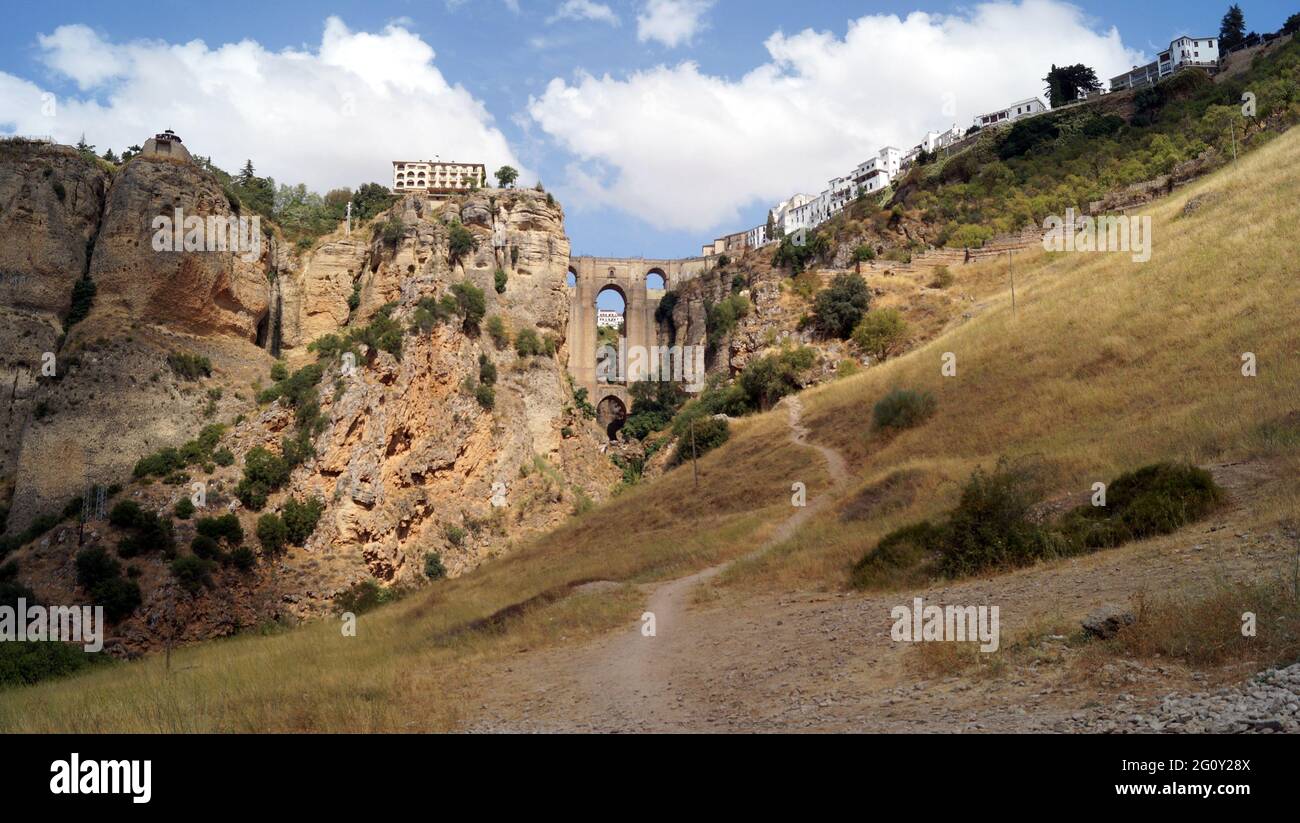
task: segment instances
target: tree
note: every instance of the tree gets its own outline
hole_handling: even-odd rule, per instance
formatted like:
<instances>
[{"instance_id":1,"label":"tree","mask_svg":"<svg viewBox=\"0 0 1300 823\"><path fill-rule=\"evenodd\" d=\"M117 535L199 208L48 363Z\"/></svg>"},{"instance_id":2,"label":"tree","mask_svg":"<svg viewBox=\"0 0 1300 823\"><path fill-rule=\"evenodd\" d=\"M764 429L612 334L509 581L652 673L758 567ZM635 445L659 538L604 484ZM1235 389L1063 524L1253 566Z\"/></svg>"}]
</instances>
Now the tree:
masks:
<instances>
[{"instance_id":1,"label":"tree","mask_svg":"<svg viewBox=\"0 0 1300 823\"><path fill-rule=\"evenodd\" d=\"M101 157L106 161L115 164L119 163L119 160L111 148L105 150Z\"/></svg>"},{"instance_id":2,"label":"tree","mask_svg":"<svg viewBox=\"0 0 1300 823\"><path fill-rule=\"evenodd\" d=\"M869 307L870 294L866 283L859 274L837 274L830 285L816 295L813 308L814 314L813 322L816 329L827 338L847 339Z\"/></svg>"},{"instance_id":3,"label":"tree","mask_svg":"<svg viewBox=\"0 0 1300 823\"><path fill-rule=\"evenodd\" d=\"M1300 13L1296 13L1287 18L1283 26L1282 31L1283 34L1293 34L1298 31L1300 31Z\"/></svg>"},{"instance_id":4,"label":"tree","mask_svg":"<svg viewBox=\"0 0 1300 823\"><path fill-rule=\"evenodd\" d=\"M1059 67L1053 64L1049 73L1044 79L1050 106L1054 108L1073 102L1097 91L1102 87L1094 69L1081 64Z\"/></svg>"},{"instance_id":5,"label":"tree","mask_svg":"<svg viewBox=\"0 0 1300 823\"><path fill-rule=\"evenodd\" d=\"M142 150L141 146L137 144L134 144L130 146L122 153L121 158L122 163L124 163L131 159L131 158L140 154Z\"/></svg>"},{"instance_id":6,"label":"tree","mask_svg":"<svg viewBox=\"0 0 1300 823\"><path fill-rule=\"evenodd\" d=\"M86 138L84 132L83 132L76 145L76 149L83 157L94 158L95 146L86 142Z\"/></svg>"},{"instance_id":7,"label":"tree","mask_svg":"<svg viewBox=\"0 0 1300 823\"><path fill-rule=\"evenodd\" d=\"M394 197L384 185L372 182L361 185L352 197L353 215L357 220L368 220L388 208L394 202Z\"/></svg>"},{"instance_id":8,"label":"tree","mask_svg":"<svg viewBox=\"0 0 1300 823\"><path fill-rule=\"evenodd\" d=\"M770 242L777 239L777 227L774 215L770 210L767 217L765 237Z\"/></svg>"},{"instance_id":9,"label":"tree","mask_svg":"<svg viewBox=\"0 0 1300 823\"><path fill-rule=\"evenodd\" d=\"M1219 36L1220 42L1218 51L1222 54L1244 43L1246 30L1244 15L1239 5L1234 3L1223 16Z\"/></svg>"},{"instance_id":10,"label":"tree","mask_svg":"<svg viewBox=\"0 0 1300 823\"><path fill-rule=\"evenodd\" d=\"M500 188L508 188L512 186L519 176L519 172L509 165L505 165L496 171L494 175L498 181Z\"/></svg>"},{"instance_id":11,"label":"tree","mask_svg":"<svg viewBox=\"0 0 1300 823\"><path fill-rule=\"evenodd\" d=\"M855 328L852 335L853 341L866 353L878 360L883 360L900 348L906 340L907 332L907 325L900 312L895 309L889 308L870 311Z\"/></svg>"},{"instance_id":12,"label":"tree","mask_svg":"<svg viewBox=\"0 0 1300 823\"><path fill-rule=\"evenodd\" d=\"M251 159L247 159L245 164L237 175L236 178L240 186L248 187L256 177L255 171Z\"/></svg>"}]
</instances>

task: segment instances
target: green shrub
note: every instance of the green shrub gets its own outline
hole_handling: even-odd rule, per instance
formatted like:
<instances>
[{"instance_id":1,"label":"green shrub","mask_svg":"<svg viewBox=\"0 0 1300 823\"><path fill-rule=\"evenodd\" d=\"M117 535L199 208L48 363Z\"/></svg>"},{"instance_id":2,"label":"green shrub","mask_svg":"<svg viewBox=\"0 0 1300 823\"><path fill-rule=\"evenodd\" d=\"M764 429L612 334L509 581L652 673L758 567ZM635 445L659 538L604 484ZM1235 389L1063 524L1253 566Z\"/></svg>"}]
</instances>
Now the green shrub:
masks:
<instances>
[{"instance_id":1,"label":"green shrub","mask_svg":"<svg viewBox=\"0 0 1300 823\"><path fill-rule=\"evenodd\" d=\"M121 575L121 563L113 557L102 546L91 546L80 551L75 558L76 577L78 585L89 591L98 584Z\"/></svg>"},{"instance_id":2,"label":"green shrub","mask_svg":"<svg viewBox=\"0 0 1300 823\"><path fill-rule=\"evenodd\" d=\"M25 686L71 674L92 664L95 659L94 655L71 643L32 641L20 642L0 642L0 687Z\"/></svg>"},{"instance_id":3,"label":"green shrub","mask_svg":"<svg viewBox=\"0 0 1300 823\"><path fill-rule=\"evenodd\" d=\"M444 529L444 534L447 539L453 546L462 547L468 534L465 529L453 524L447 524Z\"/></svg>"},{"instance_id":4,"label":"green shrub","mask_svg":"<svg viewBox=\"0 0 1300 823\"><path fill-rule=\"evenodd\" d=\"M948 288L955 282L955 278L947 266L939 266L934 269L934 275L930 285L931 288L944 289Z\"/></svg>"},{"instance_id":5,"label":"green shrub","mask_svg":"<svg viewBox=\"0 0 1300 823\"><path fill-rule=\"evenodd\" d=\"M669 462L674 466L690 460L694 457L700 457L725 443L729 439L730 431L727 420L713 417L696 419L692 432L689 427L684 435L678 438L676 448Z\"/></svg>"},{"instance_id":6,"label":"green shrub","mask_svg":"<svg viewBox=\"0 0 1300 823\"><path fill-rule=\"evenodd\" d=\"M477 333L479 325L485 315L486 307L486 300L483 292L468 281L463 281L452 285L451 291L452 295L456 302L457 312L461 317L463 330L467 333L473 334Z\"/></svg>"},{"instance_id":7,"label":"green shrub","mask_svg":"<svg viewBox=\"0 0 1300 823\"><path fill-rule=\"evenodd\" d=\"M480 354L479 359L479 379L480 383L490 386L495 385L497 378L497 368L485 354Z\"/></svg>"},{"instance_id":8,"label":"green shrub","mask_svg":"<svg viewBox=\"0 0 1300 823\"><path fill-rule=\"evenodd\" d=\"M465 256L475 250L477 244L474 234L458 221L450 225L448 245L449 259L453 266L461 262Z\"/></svg>"},{"instance_id":9,"label":"green shrub","mask_svg":"<svg viewBox=\"0 0 1300 823\"><path fill-rule=\"evenodd\" d=\"M817 294L813 306L813 327L826 338L848 339L870 305L870 294L865 281L859 274L837 274L829 286Z\"/></svg>"},{"instance_id":10,"label":"green shrub","mask_svg":"<svg viewBox=\"0 0 1300 823\"><path fill-rule=\"evenodd\" d=\"M907 324L902 315L897 309L885 308L869 312L853 330L852 339L863 351L879 360L883 360L900 350L906 341L908 332Z\"/></svg>"},{"instance_id":11,"label":"green shrub","mask_svg":"<svg viewBox=\"0 0 1300 823\"><path fill-rule=\"evenodd\" d=\"M234 461L234 455L229 449L223 447L213 453L212 458L216 465L224 467L232 465Z\"/></svg>"},{"instance_id":12,"label":"green shrub","mask_svg":"<svg viewBox=\"0 0 1300 823\"><path fill-rule=\"evenodd\" d=\"M142 521L144 513L140 506L133 500L122 500L115 504L109 514L109 525L120 528L133 528Z\"/></svg>"},{"instance_id":13,"label":"green shrub","mask_svg":"<svg viewBox=\"0 0 1300 823\"><path fill-rule=\"evenodd\" d=\"M288 379L289 373L286 364L282 361L276 361L272 366L270 370L270 379L277 382Z\"/></svg>"},{"instance_id":14,"label":"green shrub","mask_svg":"<svg viewBox=\"0 0 1300 823\"><path fill-rule=\"evenodd\" d=\"M926 520L895 530L881 539L872 551L862 557L853 567L850 578L851 584L858 589L886 585L923 585L933 571L933 565L942 544L943 531Z\"/></svg>"},{"instance_id":15,"label":"green shrub","mask_svg":"<svg viewBox=\"0 0 1300 823\"><path fill-rule=\"evenodd\" d=\"M239 546L229 553L229 559L232 566L242 571L247 571L252 569L256 564L256 555L248 546Z\"/></svg>"},{"instance_id":16,"label":"green shrub","mask_svg":"<svg viewBox=\"0 0 1300 823\"><path fill-rule=\"evenodd\" d=\"M186 555L177 558L170 563L170 569L171 573L183 590L193 596L199 594L204 588L212 588L214 584L211 575L215 565L213 561L193 555Z\"/></svg>"},{"instance_id":17,"label":"green shrub","mask_svg":"<svg viewBox=\"0 0 1300 823\"><path fill-rule=\"evenodd\" d=\"M527 357L539 355L543 353L543 348L541 340L539 336L535 330L531 328L524 328L517 333L515 340L515 348L518 355L522 357Z\"/></svg>"},{"instance_id":18,"label":"green shrub","mask_svg":"<svg viewBox=\"0 0 1300 823\"><path fill-rule=\"evenodd\" d=\"M393 595L387 590L383 589L373 580L368 579L357 583L347 590L337 595L335 599L336 606L340 612L348 612L359 615L369 611L391 600Z\"/></svg>"},{"instance_id":19,"label":"green shrub","mask_svg":"<svg viewBox=\"0 0 1300 823\"><path fill-rule=\"evenodd\" d=\"M1224 494L1207 470L1185 464L1160 463L1146 466L1119 476L1106 489L1106 506L1084 505L1068 513L1062 520L1062 529L1069 540L1078 547L1092 549L1118 546L1126 542L1171 533L1186 524L1201 519L1221 505Z\"/></svg>"},{"instance_id":20,"label":"green shrub","mask_svg":"<svg viewBox=\"0 0 1300 823\"><path fill-rule=\"evenodd\" d=\"M316 498L310 498L303 503L294 498L290 498L285 501L281 515L285 528L287 541L294 545L302 546L314 531L324 510L324 502Z\"/></svg>"},{"instance_id":21,"label":"green shrub","mask_svg":"<svg viewBox=\"0 0 1300 823\"><path fill-rule=\"evenodd\" d=\"M893 389L873 407L874 424L877 429L905 429L914 427L925 421L935 412L937 404L932 394L925 391L905 389Z\"/></svg>"},{"instance_id":22,"label":"green shrub","mask_svg":"<svg viewBox=\"0 0 1300 823\"><path fill-rule=\"evenodd\" d=\"M1040 558L1068 554L1066 547L1029 519L1029 513L1034 497L1029 475L1000 464L991 474L977 468L963 488L960 500L943 531L941 552L938 567L941 573L952 578L974 574L988 569L1016 567L1029 564Z\"/></svg>"},{"instance_id":23,"label":"green shrub","mask_svg":"<svg viewBox=\"0 0 1300 823\"><path fill-rule=\"evenodd\" d=\"M446 570L444 565L438 552L430 551L425 556L424 569L424 573L427 579L432 580L440 580L446 576Z\"/></svg>"},{"instance_id":24,"label":"green shrub","mask_svg":"<svg viewBox=\"0 0 1300 823\"><path fill-rule=\"evenodd\" d=\"M739 321L749 314L752 305L746 296L738 294L730 294L716 304L706 305L707 344L713 350L718 344L730 335Z\"/></svg>"},{"instance_id":25,"label":"green shrub","mask_svg":"<svg viewBox=\"0 0 1300 823\"><path fill-rule=\"evenodd\" d=\"M501 350L510 344L510 336L503 319L498 315L493 315L487 318L486 327L486 331L496 347Z\"/></svg>"},{"instance_id":26,"label":"green shrub","mask_svg":"<svg viewBox=\"0 0 1300 823\"><path fill-rule=\"evenodd\" d=\"M741 374L737 385L744 398L744 410L767 410L783 397L798 390L802 384L805 374L813 365L816 353L811 347L801 346L790 348L749 361ZM717 410L734 416L734 409L724 408Z\"/></svg>"},{"instance_id":27,"label":"green shrub","mask_svg":"<svg viewBox=\"0 0 1300 823\"><path fill-rule=\"evenodd\" d=\"M186 496L177 501L173 508L174 513L176 517L182 520L187 520L195 513L195 507L191 499Z\"/></svg>"},{"instance_id":28,"label":"green shrub","mask_svg":"<svg viewBox=\"0 0 1300 823\"><path fill-rule=\"evenodd\" d=\"M256 533L264 552L273 556L283 550L287 540L287 530L282 518L272 513L260 515L256 527Z\"/></svg>"},{"instance_id":29,"label":"green shrub","mask_svg":"<svg viewBox=\"0 0 1300 823\"><path fill-rule=\"evenodd\" d=\"M481 384L475 388L474 395L476 400L482 408L489 411L493 409L495 404L495 392L492 386Z\"/></svg>"},{"instance_id":30,"label":"green shrub","mask_svg":"<svg viewBox=\"0 0 1300 823\"><path fill-rule=\"evenodd\" d=\"M494 281L495 291L499 294L503 294L506 290L508 279L507 273L503 269L499 268L495 270Z\"/></svg>"},{"instance_id":31,"label":"green shrub","mask_svg":"<svg viewBox=\"0 0 1300 823\"><path fill-rule=\"evenodd\" d=\"M188 352L171 352L167 358L167 363L174 373L183 380L195 380L210 376L211 372L211 364L208 358Z\"/></svg>"},{"instance_id":32,"label":"green shrub","mask_svg":"<svg viewBox=\"0 0 1300 823\"><path fill-rule=\"evenodd\" d=\"M125 618L135 611L142 603L142 595L138 582L121 577L112 577L96 584L91 590L91 597L95 604L104 608L105 618L111 623L115 623Z\"/></svg>"},{"instance_id":33,"label":"green shrub","mask_svg":"<svg viewBox=\"0 0 1300 823\"><path fill-rule=\"evenodd\" d=\"M223 557L223 553L218 541L209 535L201 534L197 534L192 540L190 546L192 553L199 558L207 560L216 560Z\"/></svg>"},{"instance_id":34,"label":"green shrub","mask_svg":"<svg viewBox=\"0 0 1300 823\"><path fill-rule=\"evenodd\" d=\"M238 517L232 512L220 516L200 518L196 523L196 530L198 534L206 536L218 541L224 540L230 546L238 546L243 540L244 534Z\"/></svg>"},{"instance_id":35,"label":"green shrub","mask_svg":"<svg viewBox=\"0 0 1300 823\"><path fill-rule=\"evenodd\" d=\"M175 542L172 521L168 518L161 518L152 512L142 513L130 534L118 542L118 554L125 559L153 552L161 552L169 556L174 550Z\"/></svg>"}]
</instances>

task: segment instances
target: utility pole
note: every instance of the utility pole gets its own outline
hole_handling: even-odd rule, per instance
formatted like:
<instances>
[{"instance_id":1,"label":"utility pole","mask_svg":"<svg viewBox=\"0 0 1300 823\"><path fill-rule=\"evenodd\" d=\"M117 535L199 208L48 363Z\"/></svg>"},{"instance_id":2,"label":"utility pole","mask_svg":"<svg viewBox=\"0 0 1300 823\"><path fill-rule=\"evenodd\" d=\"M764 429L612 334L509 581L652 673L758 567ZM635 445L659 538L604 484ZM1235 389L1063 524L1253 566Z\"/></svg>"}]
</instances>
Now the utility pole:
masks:
<instances>
[{"instance_id":1,"label":"utility pole","mask_svg":"<svg viewBox=\"0 0 1300 823\"><path fill-rule=\"evenodd\" d=\"M693 416L690 421L690 432L691 440L692 462L695 488L698 489L699 482L698 473L697 456Z\"/></svg>"},{"instance_id":2,"label":"utility pole","mask_svg":"<svg viewBox=\"0 0 1300 823\"><path fill-rule=\"evenodd\" d=\"M1230 124L1232 136L1233 158L1234 166L1237 161L1237 151L1235 139L1235 121L1232 121Z\"/></svg>"},{"instance_id":3,"label":"utility pole","mask_svg":"<svg viewBox=\"0 0 1300 823\"><path fill-rule=\"evenodd\" d=\"M1016 298L1013 267L1012 258L1013 250L1008 249L1008 268L1010 280L1012 308L1013 310L1013 320L1015 319L1017 310L1016 303Z\"/></svg>"},{"instance_id":4,"label":"utility pole","mask_svg":"<svg viewBox=\"0 0 1300 823\"><path fill-rule=\"evenodd\" d=\"M350 237L351 217L352 206L351 201L348 201L346 208L346 221L345 236Z\"/></svg>"}]
</instances>

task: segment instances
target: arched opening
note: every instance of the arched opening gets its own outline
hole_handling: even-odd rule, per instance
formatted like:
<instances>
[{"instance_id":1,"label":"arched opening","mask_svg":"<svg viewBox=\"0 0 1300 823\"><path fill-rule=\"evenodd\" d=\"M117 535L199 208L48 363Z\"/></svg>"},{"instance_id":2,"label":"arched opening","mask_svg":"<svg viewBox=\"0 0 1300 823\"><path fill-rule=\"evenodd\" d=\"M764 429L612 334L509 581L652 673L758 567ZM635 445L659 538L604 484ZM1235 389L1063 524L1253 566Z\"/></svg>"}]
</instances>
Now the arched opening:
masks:
<instances>
[{"instance_id":1,"label":"arched opening","mask_svg":"<svg viewBox=\"0 0 1300 823\"><path fill-rule=\"evenodd\" d=\"M620 384L625 382L625 376L622 372L623 365L619 359L620 344L626 333L625 321L626 297L618 286L608 285L598 293L596 301L596 382Z\"/></svg>"},{"instance_id":2,"label":"arched opening","mask_svg":"<svg viewBox=\"0 0 1300 823\"><path fill-rule=\"evenodd\" d=\"M576 287L577 277L575 268L571 265L566 272L566 285L571 288Z\"/></svg>"},{"instance_id":3,"label":"arched opening","mask_svg":"<svg viewBox=\"0 0 1300 823\"><path fill-rule=\"evenodd\" d=\"M648 290L661 291L666 290L666 277L661 269L656 268L649 271L646 276L646 287Z\"/></svg>"},{"instance_id":4,"label":"arched opening","mask_svg":"<svg viewBox=\"0 0 1300 823\"><path fill-rule=\"evenodd\" d=\"M611 441L617 439L617 435L625 423L627 416L627 410L622 400L616 396L610 395L600 401L597 407L597 421L605 430Z\"/></svg>"}]
</instances>

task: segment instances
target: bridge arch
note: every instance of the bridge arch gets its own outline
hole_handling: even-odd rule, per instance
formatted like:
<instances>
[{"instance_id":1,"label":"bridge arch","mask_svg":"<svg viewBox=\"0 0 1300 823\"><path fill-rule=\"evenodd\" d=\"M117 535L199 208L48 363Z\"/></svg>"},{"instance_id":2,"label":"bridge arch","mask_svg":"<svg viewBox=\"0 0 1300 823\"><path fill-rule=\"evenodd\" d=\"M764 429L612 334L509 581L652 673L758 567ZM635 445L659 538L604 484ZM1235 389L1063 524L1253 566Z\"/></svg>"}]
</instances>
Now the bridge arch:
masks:
<instances>
[{"instance_id":1,"label":"bridge arch","mask_svg":"<svg viewBox=\"0 0 1300 823\"><path fill-rule=\"evenodd\" d=\"M657 259L633 258L601 258L580 256L570 258L569 270L575 283L569 288L570 307L569 330L569 368L575 387L586 389L589 399L602 401L617 388L625 411L630 407L629 399L621 395L627 391L621 386L598 384L596 364L598 296L612 287L624 298L623 336L629 351L639 346L648 352L657 343L656 310L665 293L713 269L715 258ZM648 357L644 363L629 363L625 380L631 382L646 379L650 374L632 373L637 369L648 372ZM648 284L651 273L662 277L664 290L651 288Z\"/></svg>"},{"instance_id":2,"label":"bridge arch","mask_svg":"<svg viewBox=\"0 0 1300 823\"><path fill-rule=\"evenodd\" d=\"M608 394L601 399L596 408L597 412L597 421L604 429L610 440L616 440L618 432L623 426L628 416L628 409L622 398L615 394Z\"/></svg>"}]
</instances>

